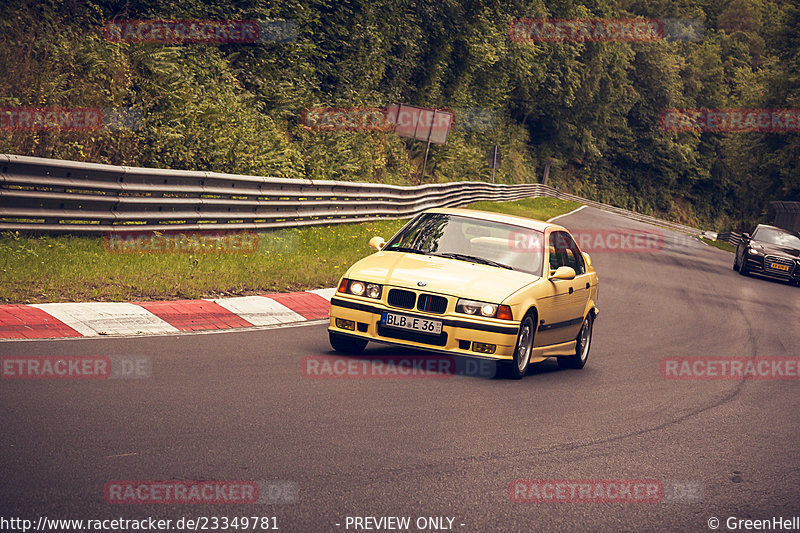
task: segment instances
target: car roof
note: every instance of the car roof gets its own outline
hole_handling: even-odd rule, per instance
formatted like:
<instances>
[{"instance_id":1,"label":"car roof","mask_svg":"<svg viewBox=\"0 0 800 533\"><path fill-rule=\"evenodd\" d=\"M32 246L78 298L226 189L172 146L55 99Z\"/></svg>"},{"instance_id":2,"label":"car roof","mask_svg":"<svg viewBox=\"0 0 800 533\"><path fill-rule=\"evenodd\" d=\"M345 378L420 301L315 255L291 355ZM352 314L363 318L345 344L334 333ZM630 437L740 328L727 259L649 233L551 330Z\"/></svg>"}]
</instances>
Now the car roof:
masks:
<instances>
[{"instance_id":1,"label":"car roof","mask_svg":"<svg viewBox=\"0 0 800 533\"><path fill-rule=\"evenodd\" d=\"M436 213L457 215L466 217L519 226L544 232L548 228L567 231L566 229L558 225L538 220L524 217L493 212L462 208L436 208L425 211L427 213Z\"/></svg>"},{"instance_id":2,"label":"car roof","mask_svg":"<svg viewBox=\"0 0 800 533\"><path fill-rule=\"evenodd\" d=\"M755 229L763 228L767 228L777 230L782 232L793 233L792 231L787 229L765 224L758 224Z\"/></svg>"}]
</instances>

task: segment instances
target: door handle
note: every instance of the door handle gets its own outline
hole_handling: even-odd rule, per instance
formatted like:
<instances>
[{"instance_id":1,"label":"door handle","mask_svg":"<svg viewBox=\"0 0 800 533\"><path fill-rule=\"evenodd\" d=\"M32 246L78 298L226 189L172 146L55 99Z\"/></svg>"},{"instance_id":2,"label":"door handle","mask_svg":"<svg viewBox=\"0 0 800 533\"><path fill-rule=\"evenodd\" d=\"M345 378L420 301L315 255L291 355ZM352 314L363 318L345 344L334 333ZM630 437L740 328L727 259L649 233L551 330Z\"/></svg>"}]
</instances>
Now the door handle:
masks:
<instances>
[{"instance_id":1,"label":"door handle","mask_svg":"<svg viewBox=\"0 0 800 533\"><path fill-rule=\"evenodd\" d=\"M572 294L574 291L573 287L569 287L569 294Z\"/></svg>"},{"instance_id":2,"label":"door handle","mask_svg":"<svg viewBox=\"0 0 800 533\"><path fill-rule=\"evenodd\" d=\"M589 289L590 288L590 284L588 281L585 286L586 289Z\"/></svg>"}]
</instances>

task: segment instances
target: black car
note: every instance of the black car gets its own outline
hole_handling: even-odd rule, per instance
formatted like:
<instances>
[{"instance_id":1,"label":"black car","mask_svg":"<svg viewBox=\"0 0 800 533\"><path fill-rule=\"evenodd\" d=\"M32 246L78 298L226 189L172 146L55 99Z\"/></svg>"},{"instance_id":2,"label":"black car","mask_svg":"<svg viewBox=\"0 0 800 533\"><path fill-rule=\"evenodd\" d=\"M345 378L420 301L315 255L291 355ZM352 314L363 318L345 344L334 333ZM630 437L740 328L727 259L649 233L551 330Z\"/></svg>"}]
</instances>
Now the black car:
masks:
<instances>
[{"instance_id":1,"label":"black car","mask_svg":"<svg viewBox=\"0 0 800 533\"><path fill-rule=\"evenodd\" d=\"M791 231L772 226L760 224L754 229L752 236L744 232L741 243L737 246L733 269L744 275L755 273L774 278L795 283L800 285L800 235Z\"/></svg>"}]
</instances>

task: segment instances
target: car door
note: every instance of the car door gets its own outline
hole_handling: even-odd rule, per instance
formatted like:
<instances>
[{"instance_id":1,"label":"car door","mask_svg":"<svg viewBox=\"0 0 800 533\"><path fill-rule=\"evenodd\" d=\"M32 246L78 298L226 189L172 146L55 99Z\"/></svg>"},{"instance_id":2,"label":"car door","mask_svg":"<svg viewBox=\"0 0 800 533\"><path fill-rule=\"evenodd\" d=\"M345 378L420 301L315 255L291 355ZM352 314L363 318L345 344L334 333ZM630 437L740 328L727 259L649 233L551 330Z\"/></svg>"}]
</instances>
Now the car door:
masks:
<instances>
[{"instance_id":1,"label":"car door","mask_svg":"<svg viewBox=\"0 0 800 533\"><path fill-rule=\"evenodd\" d=\"M549 279L546 285L546 295L540 299L540 314L535 346L544 346L563 343L575 340L583 320L583 314L589 298L591 287L590 275L587 271L583 257L576 243L566 231L551 231L548 240L548 253L545 262L545 277L552 273L561 266L568 266L575 270L576 276L573 280Z\"/></svg>"}]
</instances>

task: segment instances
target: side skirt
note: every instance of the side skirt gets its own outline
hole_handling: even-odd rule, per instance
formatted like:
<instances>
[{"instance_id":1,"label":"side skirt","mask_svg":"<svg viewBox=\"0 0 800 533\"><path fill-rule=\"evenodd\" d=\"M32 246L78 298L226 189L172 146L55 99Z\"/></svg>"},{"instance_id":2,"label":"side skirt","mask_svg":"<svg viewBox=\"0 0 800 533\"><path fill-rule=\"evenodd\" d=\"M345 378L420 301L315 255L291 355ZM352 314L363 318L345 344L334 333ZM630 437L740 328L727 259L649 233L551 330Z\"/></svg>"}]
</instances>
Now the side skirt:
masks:
<instances>
[{"instance_id":1,"label":"side skirt","mask_svg":"<svg viewBox=\"0 0 800 533\"><path fill-rule=\"evenodd\" d=\"M534 347L531 356L531 362L540 362L548 357L565 355L566 356L573 355L575 352L577 340L573 340L568 342L546 346ZM536 361L532 360L535 358L540 358Z\"/></svg>"}]
</instances>

